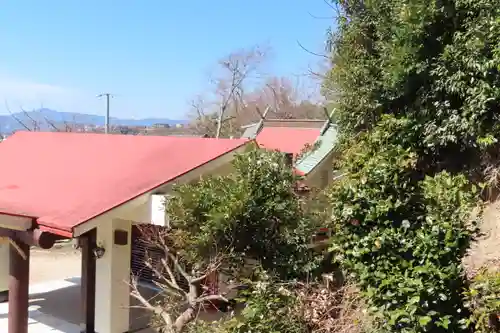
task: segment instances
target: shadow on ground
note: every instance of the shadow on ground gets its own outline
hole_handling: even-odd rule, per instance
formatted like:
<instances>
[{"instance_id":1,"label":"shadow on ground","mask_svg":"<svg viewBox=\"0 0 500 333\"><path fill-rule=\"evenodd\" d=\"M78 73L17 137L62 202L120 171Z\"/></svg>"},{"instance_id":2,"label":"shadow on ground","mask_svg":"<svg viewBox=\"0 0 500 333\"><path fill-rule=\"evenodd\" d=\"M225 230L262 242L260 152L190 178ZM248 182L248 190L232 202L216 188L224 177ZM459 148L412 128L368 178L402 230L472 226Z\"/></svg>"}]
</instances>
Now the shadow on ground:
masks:
<instances>
[{"instance_id":1,"label":"shadow on ground","mask_svg":"<svg viewBox=\"0 0 500 333\"><path fill-rule=\"evenodd\" d=\"M69 278L64 280L52 282L47 284L37 285L37 288L30 293L29 310L29 324L34 330L38 323L42 324L65 333L79 333L82 320L80 278ZM139 305L135 299L131 298L131 303L129 327L128 333L152 333L156 331L149 328L150 318L150 314L145 310L132 307ZM226 313L209 311L199 314L201 319L209 321L219 320ZM3 327L1 322L6 322L8 316L7 311L7 304L0 304L0 326ZM146 298L151 298L158 293L153 289L146 287L142 287L141 294Z\"/></svg>"},{"instance_id":2,"label":"shadow on ground","mask_svg":"<svg viewBox=\"0 0 500 333\"><path fill-rule=\"evenodd\" d=\"M66 322L73 325L65 325L68 326L80 326L82 322L81 295L80 278L72 278L64 280L68 283L64 287L44 292L31 293L29 302L30 312L30 324L38 322L47 326L55 328L68 333L73 333L73 330L62 329L62 323ZM147 329L150 321L149 315L145 310L131 308L130 313L129 332L148 333L155 331ZM8 314L4 311L0 315L0 319L7 319ZM149 289L144 289L144 293L153 295L153 292ZM137 305L135 299L131 299L131 306Z\"/></svg>"}]
</instances>

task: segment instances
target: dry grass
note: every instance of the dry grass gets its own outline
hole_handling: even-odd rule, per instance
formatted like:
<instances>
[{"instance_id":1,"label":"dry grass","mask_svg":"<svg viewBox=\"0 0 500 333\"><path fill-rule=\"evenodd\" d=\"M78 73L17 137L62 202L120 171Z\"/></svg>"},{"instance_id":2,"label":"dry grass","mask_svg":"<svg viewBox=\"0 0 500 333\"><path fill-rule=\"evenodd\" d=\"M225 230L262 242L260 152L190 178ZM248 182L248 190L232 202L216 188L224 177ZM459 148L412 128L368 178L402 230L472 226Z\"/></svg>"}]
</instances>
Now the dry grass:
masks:
<instances>
[{"instance_id":1,"label":"dry grass","mask_svg":"<svg viewBox=\"0 0 500 333\"><path fill-rule=\"evenodd\" d=\"M370 332L371 320L365 309L365 304L358 290L354 284L349 283L338 289L328 288L323 285L315 284L303 285L297 291L299 302L298 308L310 329L311 332L318 333L355 333Z\"/></svg>"},{"instance_id":2,"label":"dry grass","mask_svg":"<svg viewBox=\"0 0 500 333\"><path fill-rule=\"evenodd\" d=\"M497 199L500 188L500 165L493 165L493 164L486 167L483 172L484 180L486 186L483 195L485 195L485 199L489 201L494 201Z\"/></svg>"}]
</instances>

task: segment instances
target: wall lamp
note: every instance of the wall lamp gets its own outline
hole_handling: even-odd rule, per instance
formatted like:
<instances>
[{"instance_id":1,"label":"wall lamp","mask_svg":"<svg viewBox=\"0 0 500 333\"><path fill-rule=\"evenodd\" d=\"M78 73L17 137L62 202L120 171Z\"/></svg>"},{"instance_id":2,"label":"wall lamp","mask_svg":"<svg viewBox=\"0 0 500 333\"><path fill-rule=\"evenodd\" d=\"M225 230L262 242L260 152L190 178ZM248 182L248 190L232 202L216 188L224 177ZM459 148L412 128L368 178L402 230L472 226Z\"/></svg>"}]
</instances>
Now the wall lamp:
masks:
<instances>
[{"instance_id":1,"label":"wall lamp","mask_svg":"<svg viewBox=\"0 0 500 333\"><path fill-rule=\"evenodd\" d=\"M99 245L96 245L93 250L92 249L95 258L98 259L99 259L103 257L105 253L105 248Z\"/></svg>"}]
</instances>

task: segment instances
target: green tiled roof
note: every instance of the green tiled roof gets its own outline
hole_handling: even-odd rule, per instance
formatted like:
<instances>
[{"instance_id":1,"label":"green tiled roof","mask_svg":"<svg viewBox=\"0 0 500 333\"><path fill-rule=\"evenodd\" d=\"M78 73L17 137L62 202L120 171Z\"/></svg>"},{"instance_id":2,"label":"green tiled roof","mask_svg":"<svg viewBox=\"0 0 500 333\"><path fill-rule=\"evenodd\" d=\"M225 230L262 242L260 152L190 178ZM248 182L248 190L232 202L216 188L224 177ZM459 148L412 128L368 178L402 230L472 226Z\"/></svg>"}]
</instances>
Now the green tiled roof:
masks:
<instances>
[{"instance_id":1,"label":"green tiled roof","mask_svg":"<svg viewBox=\"0 0 500 333\"><path fill-rule=\"evenodd\" d=\"M304 174L308 174L326 158L332 151L337 141L337 130L334 124L328 119L321 128L320 134L313 145L317 147L317 148L301 157L295 164L295 168ZM255 139L258 134L263 127L265 116L269 110L269 107L265 112L263 118L258 122L244 126L244 132L241 138Z\"/></svg>"},{"instance_id":2,"label":"green tiled roof","mask_svg":"<svg viewBox=\"0 0 500 333\"><path fill-rule=\"evenodd\" d=\"M262 124L263 123L260 122L256 123L246 126L243 134L242 134L241 138L254 139L256 139L255 138L260 130L261 126L262 128Z\"/></svg>"},{"instance_id":3,"label":"green tiled roof","mask_svg":"<svg viewBox=\"0 0 500 333\"><path fill-rule=\"evenodd\" d=\"M323 159L327 157L327 155L331 153L334 147L337 142L337 130L334 124L327 121L324 128L323 127L322 133L318 138L315 143L317 147L316 149L310 152L305 154L296 164L296 169L300 171L304 174L310 173L316 166L320 164Z\"/></svg>"}]
</instances>

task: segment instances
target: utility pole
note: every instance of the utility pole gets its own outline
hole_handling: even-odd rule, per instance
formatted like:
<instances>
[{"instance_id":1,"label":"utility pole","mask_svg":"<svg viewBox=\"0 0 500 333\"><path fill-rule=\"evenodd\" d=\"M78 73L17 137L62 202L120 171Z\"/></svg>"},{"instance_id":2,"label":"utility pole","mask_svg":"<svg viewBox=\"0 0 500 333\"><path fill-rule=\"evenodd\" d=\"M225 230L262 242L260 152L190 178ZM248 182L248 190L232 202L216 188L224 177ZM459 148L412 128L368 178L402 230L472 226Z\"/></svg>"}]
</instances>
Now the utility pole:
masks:
<instances>
[{"instance_id":1,"label":"utility pole","mask_svg":"<svg viewBox=\"0 0 500 333\"><path fill-rule=\"evenodd\" d=\"M103 93L96 96L99 98L106 96L106 108L105 127L105 133L108 134L109 132L109 127L110 109L110 98L112 98L114 96L110 93Z\"/></svg>"}]
</instances>

